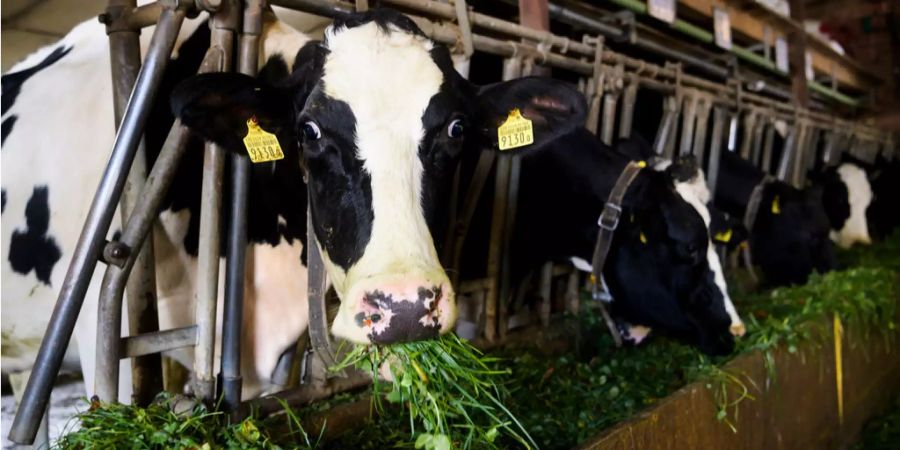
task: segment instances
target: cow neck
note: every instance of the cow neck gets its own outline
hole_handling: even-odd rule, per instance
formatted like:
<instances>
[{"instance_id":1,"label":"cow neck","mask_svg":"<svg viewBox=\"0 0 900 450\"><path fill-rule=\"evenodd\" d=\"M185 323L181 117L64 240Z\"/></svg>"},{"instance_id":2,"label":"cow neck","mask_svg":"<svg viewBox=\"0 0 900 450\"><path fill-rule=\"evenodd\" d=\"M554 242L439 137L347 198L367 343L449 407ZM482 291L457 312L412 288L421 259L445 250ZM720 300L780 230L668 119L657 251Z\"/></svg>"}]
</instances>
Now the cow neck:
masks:
<instances>
[{"instance_id":1,"label":"cow neck","mask_svg":"<svg viewBox=\"0 0 900 450\"><path fill-rule=\"evenodd\" d=\"M606 259L608 255L614 233L618 225L622 210L622 203L627 190L641 170L647 166L646 161L630 161L620 174L605 204L602 212L598 220L598 235L592 259L592 292L595 299L599 299L600 291L600 282ZM602 303L598 302L603 316L609 330L617 346L621 346L621 338L615 325Z\"/></svg>"}]
</instances>

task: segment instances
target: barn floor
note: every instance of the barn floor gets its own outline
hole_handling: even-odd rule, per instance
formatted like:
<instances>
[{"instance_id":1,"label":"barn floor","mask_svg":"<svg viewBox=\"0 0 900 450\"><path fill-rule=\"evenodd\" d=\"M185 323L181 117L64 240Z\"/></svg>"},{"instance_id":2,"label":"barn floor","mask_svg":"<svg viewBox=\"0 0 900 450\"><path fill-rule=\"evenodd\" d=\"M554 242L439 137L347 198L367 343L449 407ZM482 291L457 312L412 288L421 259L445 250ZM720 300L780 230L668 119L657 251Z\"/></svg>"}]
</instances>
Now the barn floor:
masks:
<instances>
[{"instance_id":1,"label":"barn floor","mask_svg":"<svg viewBox=\"0 0 900 450\"><path fill-rule=\"evenodd\" d=\"M62 382L55 387L51 396L51 412L49 420L49 432L51 443L59 438L67 428L71 428L74 424L72 419L76 412L84 410L86 406L84 400L85 390L83 381L79 379L73 379ZM14 418L16 402L12 394L5 386L2 395L2 436L2 450L24 448L16 445L7 439L8 432Z\"/></svg>"}]
</instances>

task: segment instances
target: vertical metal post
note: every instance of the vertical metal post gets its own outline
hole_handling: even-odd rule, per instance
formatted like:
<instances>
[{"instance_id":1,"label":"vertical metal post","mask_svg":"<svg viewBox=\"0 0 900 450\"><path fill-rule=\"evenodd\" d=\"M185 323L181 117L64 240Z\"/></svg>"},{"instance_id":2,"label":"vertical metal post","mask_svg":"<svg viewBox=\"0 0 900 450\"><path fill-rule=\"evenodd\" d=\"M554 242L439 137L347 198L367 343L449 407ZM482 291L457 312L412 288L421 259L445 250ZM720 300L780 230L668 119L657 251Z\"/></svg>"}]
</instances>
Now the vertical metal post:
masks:
<instances>
[{"instance_id":1,"label":"vertical metal post","mask_svg":"<svg viewBox=\"0 0 900 450\"><path fill-rule=\"evenodd\" d=\"M195 395L210 406L216 399L215 376L214 361L221 244L221 215L223 196L225 150L208 141L205 146L202 185L198 251L198 279L196 295L195 316L197 327L197 344L194 354L194 375L193 386ZM232 59L237 21L236 7L233 2L223 2L213 15L209 25L211 29L210 57L214 59L215 65L206 69L210 71L225 72L232 70Z\"/></svg>"},{"instance_id":2,"label":"vertical metal post","mask_svg":"<svg viewBox=\"0 0 900 450\"><path fill-rule=\"evenodd\" d=\"M226 270L221 369L223 405L235 418L241 414L240 409L242 381L240 369L240 349L243 312L245 271L245 260L247 245L247 206L250 171L250 160L244 155L233 154L231 158L231 205L227 243L227 263ZM266 0L248 0L243 3L243 16L238 55L238 72L248 75L255 76L258 70L259 39L262 32L262 16ZM242 4L235 0L234 6Z\"/></svg>"},{"instance_id":3,"label":"vertical metal post","mask_svg":"<svg viewBox=\"0 0 900 450\"><path fill-rule=\"evenodd\" d=\"M756 166L759 166L760 162L764 138L764 134L767 124L767 120L762 115L758 115L756 121L753 132L752 145L750 157L750 161Z\"/></svg>"},{"instance_id":4,"label":"vertical metal post","mask_svg":"<svg viewBox=\"0 0 900 450\"><path fill-rule=\"evenodd\" d=\"M547 262L542 265L540 274L539 287L539 294L541 298L540 309L539 313L541 325L548 328L550 321L552 301L552 282L553 262Z\"/></svg>"},{"instance_id":5,"label":"vertical metal post","mask_svg":"<svg viewBox=\"0 0 900 450\"><path fill-rule=\"evenodd\" d=\"M748 160L750 159L750 151L753 144L754 132L756 127L757 115L756 111L750 110L744 115L743 128L743 135L740 147L739 154L743 159Z\"/></svg>"},{"instance_id":6,"label":"vertical metal post","mask_svg":"<svg viewBox=\"0 0 900 450\"><path fill-rule=\"evenodd\" d=\"M694 132L694 140L692 153L698 163L702 168L705 155L707 140L707 131L711 107L712 107L712 99L705 97L698 98L696 124L696 128Z\"/></svg>"},{"instance_id":7,"label":"vertical metal post","mask_svg":"<svg viewBox=\"0 0 900 450\"><path fill-rule=\"evenodd\" d=\"M773 153L775 131L775 125L772 121L766 128L762 152L762 158L758 167L766 173L771 173L771 164Z\"/></svg>"},{"instance_id":8,"label":"vertical metal post","mask_svg":"<svg viewBox=\"0 0 900 450\"><path fill-rule=\"evenodd\" d=\"M724 133L725 123L727 119L727 113L722 107L714 106L714 118L711 142L709 162L707 170L707 182L711 195L714 197L716 190L722 147L722 142Z\"/></svg>"},{"instance_id":9,"label":"vertical metal post","mask_svg":"<svg viewBox=\"0 0 900 450\"><path fill-rule=\"evenodd\" d=\"M136 151L154 97L185 14L184 10L164 8L147 53L146 64L141 70L117 135L111 155L91 205L81 234L72 254L72 259L64 281L19 408L10 430L9 439L17 443L32 443L49 398L53 382L58 372L72 333L89 284L101 252L119 198Z\"/></svg>"},{"instance_id":10,"label":"vertical metal post","mask_svg":"<svg viewBox=\"0 0 900 450\"><path fill-rule=\"evenodd\" d=\"M823 130L811 125L807 148L807 152L805 158L805 170L809 171L813 169L817 160L818 154L818 149L821 137L825 130ZM806 174L804 172L804 179Z\"/></svg>"},{"instance_id":11,"label":"vertical metal post","mask_svg":"<svg viewBox=\"0 0 900 450\"><path fill-rule=\"evenodd\" d=\"M110 0L106 13L111 65L115 123L118 129L141 66L139 32L126 26L129 12L136 7L136 0ZM155 263L152 239L147 239L140 250L126 287L129 324L129 332L134 335L158 331L158 321L156 295ZM156 354L134 357L132 364L133 401L142 407L148 405L162 388L161 356ZM137 202L147 176L147 165L144 143L140 142L120 200L120 214L124 224Z\"/></svg>"},{"instance_id":12,"label":"vertical metal post","mask_svg":"<svg viewBox=\"0 0 900 450\"><path fill-rule=\"evenodd\" d=\"M614 130L616 108L619 95L619 90L614 87L608 90L603 100L603 110L601 124L601 141L607 145L612 145Z\"/></svg>"},{"instance_id":13,"label":"vertical metal post","mask_svg":"<svg viewBox=\"0 0 900 450\"><path fill-rule=\"evenodd\" d=\"M638 86L638 81L634 78L626 87L624 91L623 100L619 125L619 138L630 138L633 122L634 108Z\"/></svg>"},{"instance_id":14,"label":"vertical metal post","mask_svg":"<svg viewBox=\"0 0 900 450\"><path fill-rule=\"evenodd\" d=\"M506 154L499 154L497 160L495 179L495 188L487 266L487 276L490 281L485 301L484 323L484 337L489 342L494 342L497 337L497 309L498 301L504 301L502 283L504 243L508 211L509 192L512 164L512 155ZM509 58L504 61L503 74L503 81L517 78L520 74L522 63L519 58Z\"/></svg>"},{"instance_id":15,"label":"vertical metal post","mask_svg":"<svg viewBox=\"0 0 900 450\"><path fill-rule=\"evenodd\" d=\"M805 153L809 126L803 121L798 121L797 126L800 128L794 144L793 161L791 165L791 184L798 188L802 187L803 174L805 165L804 166L803 160Z\"/></svg>"},{"instance_id":16,"label":"vertical metal post","mask_svg":"<svg viewBox=\"0 0 900 450\"><path fill-rule=\"evenodd\" d=\"M786 181L793 158L793 154L798 131L801 124L797 123L790 129L784 143L781 158L776 173L776 178L781 181Z\"/></svg>"},{"instance_id":17,"label":"vertical metal post","mask_svg":"<svg viewBox=\"0 0 900 450\"><path fill-rule=\"evenodd\" d=\"M684 109L682 119L681 141L679 151L679 155L687 155L691 153L695 127L697 117L698 99L698 95L690 95L685 99L683 107Z\"/></svg>"},{"instance_id":18,"label":"vertical metal post","mask_svg":"<svg viewBox=\"0 0 900 450\"><path fill-rule=\"evenodd\" d=\"M674 97L671 96L664 99L663 114L659 128L654 141L653 148L655 154L665 156L664 154L667 148L667 143L673 133L675 118L675 110L677 107L677 103Z\"/></svg>"},{"instance_id":19,"label":"vertical metal post","mask_svg":"<svg viewBox=\"0 0 900 450\"><path fill-rule=\"evenodd\" d=\"M678 125L681 115L682 102L683 102L680 85L676 89L676 94L670 97L669 99L672 103L671 107L673 112L670 121L669 132L664 143L664 157L670 160L674 158L675 154L676 141L678 134Z\"/></svg>"},{"instance_id":20,"label":"vertical metal post","mask_svg":"<svg viewBox=\"0 0 900 450\"><path fill-rule=\"evenodd\" d=\"M824 131L825 135L825 143L823 151L822 156L823 163L827 166L831 166L835 164L836 160L834 157L835 143L837 136L837 132L829 130L828 131Z\"/></svg>"}]
</instances>

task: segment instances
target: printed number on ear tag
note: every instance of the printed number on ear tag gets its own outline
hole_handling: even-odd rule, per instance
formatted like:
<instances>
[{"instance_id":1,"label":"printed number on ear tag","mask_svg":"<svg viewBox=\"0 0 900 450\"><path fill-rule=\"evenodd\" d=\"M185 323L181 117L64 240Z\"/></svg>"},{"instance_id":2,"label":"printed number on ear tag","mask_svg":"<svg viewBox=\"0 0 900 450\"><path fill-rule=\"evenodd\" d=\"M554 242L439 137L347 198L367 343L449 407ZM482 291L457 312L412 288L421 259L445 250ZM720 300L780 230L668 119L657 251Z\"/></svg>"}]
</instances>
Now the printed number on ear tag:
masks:
<instances>
[{"instance_id":1,"label":"printed number on ear tag","mask_svg":"<svg viewBox=\"0 0 900 450\"><path fill-rule=\"evenodd\" d=\"M517 108L510 111L509 115L505 122L498 128L498 142L500 150L508 150L532 144L534 140L532 121L522 116L520 110Z\"/></svg>"},{"instance_id":2,"label":"printed number on ear tag","mask_svg":"<svg viewBox=\"0 0 900 450\"><path fill-rule=\"evenodd\" d=\"M259 163L280 160L284 158L283 152L275 135L267 132L260 127L255 117L251 117L247 122L248 132L243 140L249 156L253 163Z\"/></svg>"}]
</instances>

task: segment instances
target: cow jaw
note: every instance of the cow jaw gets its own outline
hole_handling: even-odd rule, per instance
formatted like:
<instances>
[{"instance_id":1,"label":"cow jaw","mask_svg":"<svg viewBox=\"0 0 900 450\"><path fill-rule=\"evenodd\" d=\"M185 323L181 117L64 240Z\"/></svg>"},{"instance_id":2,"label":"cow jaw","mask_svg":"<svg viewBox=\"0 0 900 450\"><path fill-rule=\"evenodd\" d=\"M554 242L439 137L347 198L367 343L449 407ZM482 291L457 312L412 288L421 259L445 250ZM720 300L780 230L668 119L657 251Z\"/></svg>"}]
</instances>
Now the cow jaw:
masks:
<instances>
[{"instance_id":1,"label":"cow jaw","mask_svg":"<svg viewBox=\"0 0 900 450\"><path fill-rule=\"evenodd\" d=\"M355 137L356 155L370 179L372 222L371 233L359 259L345 269L334 263L323 250L326 266L342 304L332 327L333 335L358 343L391 343L435 337L452 329L456 319L455 296L448 278L439 262L421 203L425 172L418 152L425 134L422 118L432 97L440 91L444 76L431 57L432 41L394 28L385 31L374 22L352 28L331 30L327 34L328 55L323 66L322 82L326 96L347 104L355 119Z\"/></svg>"}]
</instances>

